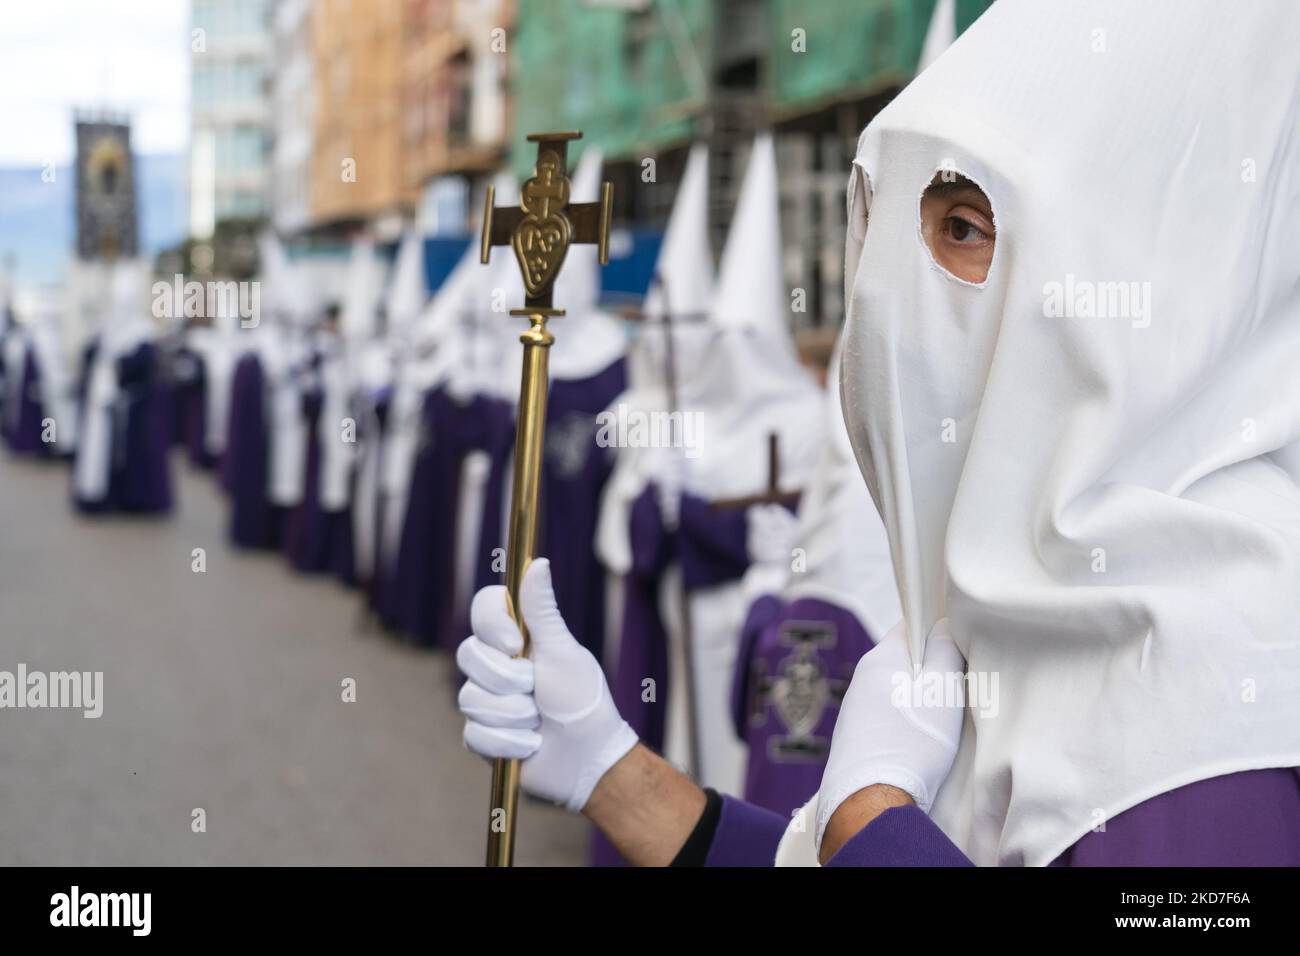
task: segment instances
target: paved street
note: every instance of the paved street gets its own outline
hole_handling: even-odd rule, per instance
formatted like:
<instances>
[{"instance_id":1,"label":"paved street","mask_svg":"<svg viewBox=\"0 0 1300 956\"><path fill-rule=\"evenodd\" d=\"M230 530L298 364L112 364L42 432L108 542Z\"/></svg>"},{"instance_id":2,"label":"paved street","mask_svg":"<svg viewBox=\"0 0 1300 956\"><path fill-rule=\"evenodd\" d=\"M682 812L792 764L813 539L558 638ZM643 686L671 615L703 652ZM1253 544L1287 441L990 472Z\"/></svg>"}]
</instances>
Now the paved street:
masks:
<instances>
[{"instance_id":1,"label":"paved street","mask_svg":"<svg viewBox=\"0 0 1300 956\"><path fill-rule=\"evenodd\" d=\"M310 865L480 865L490 773L486 764L462 748L450 661L358 627L358 596L330 580L295 576L277 556L234 553L224 542L225 507L211 479L175 460L179 507L170 519L80 518L68 504L69 469L59 464L18 460L0 452L0 671L104 671L103 716L95 720L67 710L0 709L0 865L265 864ZM554 808L524 802L518 851L520 864L573 865L584 862L587 831L582 821ZM206 548L206 573L190 570L194 548ZM356 703L342 701L342 681L356 679ZM191 832L195 808L206 813L206 833Z\"/></svg>"}]
</instances>

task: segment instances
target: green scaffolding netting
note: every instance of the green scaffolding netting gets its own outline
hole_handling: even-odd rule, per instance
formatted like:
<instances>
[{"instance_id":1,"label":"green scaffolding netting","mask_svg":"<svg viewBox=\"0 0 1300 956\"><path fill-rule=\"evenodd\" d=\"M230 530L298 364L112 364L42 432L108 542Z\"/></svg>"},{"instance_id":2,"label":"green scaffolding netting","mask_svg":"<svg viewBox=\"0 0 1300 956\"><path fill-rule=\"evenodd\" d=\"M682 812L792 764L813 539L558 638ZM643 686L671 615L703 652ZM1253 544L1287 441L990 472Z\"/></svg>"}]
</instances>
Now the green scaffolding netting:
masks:
<instances>
[{"instance_id":1,"label":"green scaffolding netting","mask_svg":"<svg viewBox=\"0 0 1300 956\"><path fill-rule=\"evenodd\" d=\"M682 55L695 56L707 77L713 24L712 4L703 0L658 0L643 13L594 6L584 0L529 0L519 5L512 54L513 125L510 156L517 174L528 175L536 152L525 140L527 133L580 128L585 139L572 150L574 160L584 144L597 143L614 156L688 136L693 126L689 113L703 105L708 91L692 80L692 70L680 62ZM662 4L671 3L680 16L691 52L680 53L662 22ZM640 30L632 20L638 17L649 19L649 27Z\"/></svg>"},{"instance_id":2,"label":"green scaffolding netting","mask_svg":"<svg viewBox=\"0 0 1300 956\"><path fill-rule=\"evenodd\" d=\"M585 139L572 150L575 160L584 144L599 143L609 155L627 155L690 136L694 124L691 114L706 104L712 65L715 32L727 29L714 0L654 0L637 11L599 6L587 0L529 0L519 5L512 51L512 87L514 110L511 150L513 167L521 177L530 173L535 152L524 139L529 132L582 129ZM788 114L828 101L876 92L905 82L913 75L936 0L766 0L760 14L766 18L765 91L775 115ZM956 0L956 28L961 33L993 0ZM794 30L802 30L803 53L793 50ZM675 38L668 23L679 25Z\"/></svg>"}]
</instances>

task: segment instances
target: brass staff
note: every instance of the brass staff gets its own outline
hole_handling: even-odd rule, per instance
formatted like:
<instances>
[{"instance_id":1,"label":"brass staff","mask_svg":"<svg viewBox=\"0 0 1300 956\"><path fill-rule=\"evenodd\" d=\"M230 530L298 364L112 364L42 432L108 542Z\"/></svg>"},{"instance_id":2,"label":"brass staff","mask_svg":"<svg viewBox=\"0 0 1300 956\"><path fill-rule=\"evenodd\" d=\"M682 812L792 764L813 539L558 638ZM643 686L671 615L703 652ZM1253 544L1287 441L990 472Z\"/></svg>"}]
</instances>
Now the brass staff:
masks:
<instances>
[{"instance_id":1,"label":"brass staff","mask_svg":"<svg viewBox=\"0 0 1300 956\"><path fill-rule=\"evenodd\" d=\"M494 187L488 186L481 242L481 262L488 263L492 246L511 245L522 273L526 292L524 309L512 309L510 315L528 318L530 326L521 336L524 353L517 418L506 577L510 613L523 635L523 657L529 653L529 633L515 609L520 606L519 588L536 546L539 489L548 386L548 350L555 340L546 320L565 314L552 306L553 285L571 243L597 244L600 264L608 263L608 232L612 209L612 185L604 182L600 202L570 205L566 160L567 142L582 137L580 132L529 134L528 141L537 143L538 155L533 176L522 186L520 207L494 208ZM495 759L493 766L486 863L489 867L512 866L520 767L519 760Z\"/></svg>"}]
</instances>

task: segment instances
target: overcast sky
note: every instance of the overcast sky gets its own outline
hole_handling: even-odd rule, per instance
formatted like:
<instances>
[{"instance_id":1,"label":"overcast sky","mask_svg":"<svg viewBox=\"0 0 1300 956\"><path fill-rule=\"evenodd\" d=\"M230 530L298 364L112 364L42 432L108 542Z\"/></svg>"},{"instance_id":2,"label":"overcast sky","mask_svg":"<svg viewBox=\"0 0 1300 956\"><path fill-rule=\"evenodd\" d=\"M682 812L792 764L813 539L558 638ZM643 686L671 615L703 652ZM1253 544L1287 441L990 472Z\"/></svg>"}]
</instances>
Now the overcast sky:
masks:
<instances>
[{"instance_id":1,"label":"overcast sky","mask_svg":"<svg viewBox=\"0 0 1300 956\"><path fill-rule=\"evenodd\" d=\"M172 153L185 151L188 139L189 3L185 0L0 0L0 166L33 165L46 162L69 163L73 156L72 109L109 107L131 113L133 146L139 153Z\"/></svg>"}]
</instances>

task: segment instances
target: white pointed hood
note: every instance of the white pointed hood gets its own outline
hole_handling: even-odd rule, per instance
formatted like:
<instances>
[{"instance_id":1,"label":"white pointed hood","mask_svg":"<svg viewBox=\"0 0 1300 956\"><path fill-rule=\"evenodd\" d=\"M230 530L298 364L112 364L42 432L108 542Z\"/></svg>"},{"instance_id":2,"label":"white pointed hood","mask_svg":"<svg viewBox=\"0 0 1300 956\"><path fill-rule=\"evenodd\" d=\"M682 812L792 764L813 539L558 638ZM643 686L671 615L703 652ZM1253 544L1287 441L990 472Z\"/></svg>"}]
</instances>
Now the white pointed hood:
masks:
<instances>
[{"instance_id":1,"label":"white pointed hood","mask_svg":"<svg viewBox=\"0 0 1300 956\"><path fill-rule=\"evenodd\" d=\"M708 230L708 145L700 141L692 146L674 202L655 267L655 278L646 295L643 311L651 318L658 318L671 309L673 314L707 314L713 304L714 278Z\"/></svg>"},{"instance_id":2,"label":"white pointed hood","mask_svg":"<svg viewBox=\"0 0 1300 956\"><path fill-rule=\"evenodd\" d=\"M598 248L593 244L574 244L569 248L561 271L555 283L553 300L556 308L565 309L565 315L551 322L556 339L549 357L550 374L553 379L582 379L597 374L624 355L628 343L621 321L598 309L601 281ZM601 189L602 152L596 147L588 147L581 158L571 180L570 203L597 202Z\"/></svg>"},{"instance_id":3,"label":"white pointed hood","mask_svg":"<svg viewBox=\"0 0 1300 956\"><path fill-rule=\"evenodd\" d=\"M301 323L310 314L310 306L307 300L307 292L299 269L290 261L280 240L272 231L266 230L257 238L260 272L260 310L259 323L269 320L270 324L291 325Z\"/></svg>"},{"instance_id":4,"label":"white pointed hood","mask_svg":"<svg viewBox=\"0 0 1300 956\"><path fill-rule=\"evenodd\" d=\"M424 259L424 242L417 230L410 228L403 235L392 271L386 299L387 327L397 338L402 338L406 330L415 322L426 302L427 296Z\"/></svg>"},{"instance_id":5,"label":"white pointed hood","mask_svg":"<svg viewBox=\"0 0 1300 956\"><path fill-rule=\"evenodd\" d=\"M715 277L708 228L708 147L704 142L692 145L668 222L643 310L648 322L640 327L629 361L629 388L657 407L665 402L666 335L658 323L668 314L673 320L673 360L678 381L693 375L713 336L708 323L713 302Z\"/></svg>"},{"instance_id":6,"label":"white pointed hood","mask_svg":"<svg viewBox=\"0 0 1300 956\"><path fill-rule=\"evenodd\" d=\"M513 253L507 248L494 249L488 266L480 263L479 246L476 237L467 246L461 257L428 301L415 324L413 338L415 350L426 356L420 361L417 375L424 388L454 378L459 394L472 394L494 383L501 361L502 341L497 334L496 326L509 324L508 309L512 300L522 305L522 279L516 275L517 292L503 263L513 266ZM494 178L496 205L512 205L517 195L517 187L509 173L504 170ZM504 311L492 312L493 303L500 300Z\"/></svg>"},{"instance_id":7,"label":"white pointed hood","mask_svg":"<svg viewBox=\"0 0 1300 956\"><path fill-rule=\"evenodd\" d=\"M1300 488L1275 457L1300 441L1300 259L1300 65L1300 7L1285 2L1226 6L1217 0L1057 3L1001 0L873 120L860 141L851 182L845 281L851 291L841 392L854 450L888 529L914 663L932 628L945 617L972 673L999 680L996 716L969 714L956 764L932 811L944 830L978 863L1046 865L1101 820L1178 786L1234 771L1300 765ZM985 188L999 232L987 281L968 284L939 269L918 233L918 198L938 169L954 168Z\"/></svg>"},{"instance_id":8,"label":"white pointed hood","mask_svg":"<svg viewBox=\"0 0 1300 956\"><path fill-rule=\"evenodd\" d=\"M382 265L376 253L375 244L371 238L367 237L355 241L352 246L345 286L340 319L340 325L343 336L350 341L363 341L374 336L377 325L377 309L382 293Z\"/></svg>"},{"instance_id":9,"label":"white pointed hood","mask_svg":"<svg viewBox=\"0 0 1300 956\"><path fill-rule=\"evenodd\" d=\"M685 409L700 415L700 453L691 460L687 487L706 498L760 492L765 484L767 433L778 432L786 477L797 482L812 469L823 423L819 413L821 392L809 373L798 363L788 326L789 304L782 279L778 202L774 150L770 134L762 133L756 138L722 257L712 320L713 333L699 365L680 379L681 400Z\"/></svg>"},{"instance_id":10,"label":"white pointed hood","mask_svg":"<svg viewBox=\"0 0 1300 956\"><path fill-rule=\"evenodd\" d=\"M956 38L956 23L955 0L938 0L934 8L918 61L917 73L922 72L950 47Z\"/></svg>"},{"instance_id":11,"label":"white pointed hood","mask_svg":"<svg viewBox=\"0 0 1300 956\"><path fill-rule=\"evenodd\" d=\"M698 316L707 316L712 303L714 279L707 221L708 149L704 142L692 146L674 201L654 272L663 282L652 281L643 310L648 321L641 323L628 356L628 389L611 404L614 412L668 411L665 330L660 323L664 315L696 317L673 325L674 363L679 382L694 370L712 338L711 326ZM631 504L651 479L654 466L659 459L654 449L619 448L614 471L603 492L595 546L602 561L612 573L626 573L632 563L628 519Z\"/></svg>"},{"instance_id":12,"label":"white pointed hood","mask_svg":"<svg viewBox=\"0 0 1300 956\"><path fill-rule=\"evenodd\" d=\"M110 268L109 293L109 307L102 342L105 356L120 356L128 353L143 341L156 336L158 329L152 318L151 297L149 290L149 265L143 260L118 260Z\"/></svg>"},{"instance_id":13,"label":"white pointed hood","mask_svg":"<svg viewBox=\"0 0 1300 956\"><path fill-rule=\"evenodd\" d=\"M779 197L774 144L771 133L763 132L755 138L720 262L713 315L718 327L753 330L794 354L789 328L790 306L783 279L781 239L779 223Z\"/></svg>"}]
</instances>

